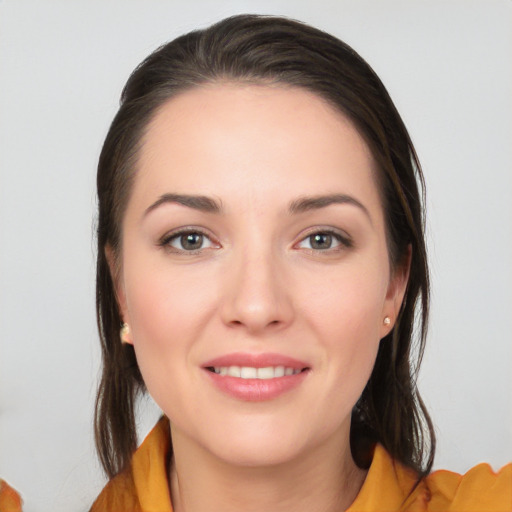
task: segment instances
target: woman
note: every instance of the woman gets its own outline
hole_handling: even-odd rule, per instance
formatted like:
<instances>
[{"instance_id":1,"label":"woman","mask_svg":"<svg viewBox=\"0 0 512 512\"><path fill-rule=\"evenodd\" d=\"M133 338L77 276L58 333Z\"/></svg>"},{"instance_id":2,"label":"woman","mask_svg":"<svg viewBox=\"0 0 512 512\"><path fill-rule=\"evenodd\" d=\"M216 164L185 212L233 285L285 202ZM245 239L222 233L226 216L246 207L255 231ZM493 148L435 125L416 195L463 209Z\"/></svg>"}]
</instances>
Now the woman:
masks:
<instances>
[{"instance_id":1,"label":"woman","mask_svg":"<svg viewBox=\"0 0 512 512\"><path fill-rule=\"evenodd\" d=\"M378 77L352 49L328 34L287 19L237 15L207 29L180 37L149 56L130 77L101 154L98 171L99 220L98 235L97 309L104 363L96 410L96 434L99 457L111 480L91 510L264 510L502 510L511 502L512 465L495 475L481 465L463 477L449 473L430 473L435 446L432 424L416 389L415 378L424 345L428 313L429 287L423 228L421 169L405 127ZM137 394L147 390L166 414L137 451L134 410ZM418 314L417 351L413 329Z\"/></svg>"}]
</instances>

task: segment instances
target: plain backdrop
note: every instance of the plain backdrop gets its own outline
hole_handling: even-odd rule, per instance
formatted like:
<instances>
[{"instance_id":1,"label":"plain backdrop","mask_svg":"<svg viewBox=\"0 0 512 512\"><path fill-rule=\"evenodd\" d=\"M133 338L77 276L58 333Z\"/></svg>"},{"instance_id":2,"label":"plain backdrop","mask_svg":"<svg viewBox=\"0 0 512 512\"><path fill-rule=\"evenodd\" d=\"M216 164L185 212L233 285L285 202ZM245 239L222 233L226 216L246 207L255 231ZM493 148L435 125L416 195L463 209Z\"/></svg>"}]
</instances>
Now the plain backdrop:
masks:
<instances>
[{"instance_id":1,"label":"plain backdrop","mask_svg":"<svg viewBox=\"0 0 512 512\"><path fill-rule=\"evenodd\" d=\"M99 366L99 354L94 311L94 268L95 168L102 141L116 109L121 88L134 67L157 46L190 29L203 27L228 15L243 12L282 14L302 20L331 32L350 44L371 64L383 80L410 130L426 175L428 198L428 236L433 292L431 327L419 385L438 430L438 452L435 466L462 471L485 459L497 469L512 458L512 264L512 1L301 1L297 0L247 1L48 1L0 0L0 475L23 493L26 512L66 512L87 510L105 481L94 455L92 437L92 407ZM145 435L159 413L149 402L143 402L140 432Z\"/></svg>"}]
</instances>

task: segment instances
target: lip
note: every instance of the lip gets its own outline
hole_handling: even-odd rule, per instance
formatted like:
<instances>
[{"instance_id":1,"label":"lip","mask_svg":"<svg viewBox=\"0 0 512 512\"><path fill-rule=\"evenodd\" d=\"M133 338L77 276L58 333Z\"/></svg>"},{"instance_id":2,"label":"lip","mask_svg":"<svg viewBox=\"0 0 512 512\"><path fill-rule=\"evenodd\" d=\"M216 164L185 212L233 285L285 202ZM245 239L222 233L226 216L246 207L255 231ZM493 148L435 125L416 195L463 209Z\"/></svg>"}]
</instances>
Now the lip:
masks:
<instances>
[{"instance_id":1,"label":"lip","mask_svg":"<svg viewBox=\"0 0 512 512\"><path fill-rule=\"evenodd\" d=\"M202 365L203 368L225 366L242 366L258 368L262 368L270 366L281 366L290 367L294 369L300 369L309 368L309 366L306 362L287 356L275 353L252 354L248 353L231 353L208 361Z\"/></svg>"},{"instance_id":2,"label":"lip","mask_svg":"<svg viewBox=\"0 0 512 512\"><path fill-rule=\"evenodd\" d=\"M260 402L274 399L298 387L308 375L310 368L307 363L298 360L287 356L272 353L260 354L233 353L210 360L202 365L204 374L215 387L223 393L238 400ZM222 376L211 371L207 368L223 366L242 366L258 368L264 368L270 366L283 366L303 371L299 373L265 380L257 379L245 379L228 376Z\"/></svg>"}]
</instances>

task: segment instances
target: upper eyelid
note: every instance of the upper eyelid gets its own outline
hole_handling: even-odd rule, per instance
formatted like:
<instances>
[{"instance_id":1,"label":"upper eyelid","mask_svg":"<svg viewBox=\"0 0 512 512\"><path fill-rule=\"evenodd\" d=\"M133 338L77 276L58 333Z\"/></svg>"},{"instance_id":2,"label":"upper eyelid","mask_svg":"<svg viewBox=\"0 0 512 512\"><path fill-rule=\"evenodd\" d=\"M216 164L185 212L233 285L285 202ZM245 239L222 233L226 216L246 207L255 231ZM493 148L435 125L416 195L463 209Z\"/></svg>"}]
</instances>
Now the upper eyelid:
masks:
<instances>
[{"instance_id":1,"label":"upper eyelid","mask_svg":"<svg viewBox=\"0 0 512 512\"><path fill-rule=\"evenodd\" d=\"M199 233L208 236L212 236L207 230L201 227L197 226L183 226L178 228L172 229L166 232L161 238L170 237L178 235L185 233Z\"/></svg>"},{"instance_id":2,"label":"upper eyelid","mask_svg":"<svg viewBox=\"0 0 512 512\"><path fill-rule=\"evenodd\" d=\"M315 234L330 234L339 237L348 241L353 241L352 236L344 230L338 228L330 227L314 226L303 231L300 235L299 242Z\"/></svg>"}]
</instances>

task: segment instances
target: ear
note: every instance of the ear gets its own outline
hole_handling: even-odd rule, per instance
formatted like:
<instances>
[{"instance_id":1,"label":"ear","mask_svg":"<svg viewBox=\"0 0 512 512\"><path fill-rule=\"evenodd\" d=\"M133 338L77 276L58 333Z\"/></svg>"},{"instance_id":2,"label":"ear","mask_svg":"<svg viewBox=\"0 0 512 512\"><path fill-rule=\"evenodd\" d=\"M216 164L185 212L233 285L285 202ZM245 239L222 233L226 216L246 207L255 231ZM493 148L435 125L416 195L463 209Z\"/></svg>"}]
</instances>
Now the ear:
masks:
<instances>
[{"instance_id":1,"label":"ear","mask_svg":"<svg viewBox=\"0 0 512 512\"><path fill-rule=\"evenodd\" d=\"M381 330L381 338L385 337L393 328L400 311L407 287L409 278L412 256L412 247L409 245L401 263L394 269L390 277L384 305L382 318L383 320ZM387 324L383 321L387 316L391 321Z\"/></svg>"},{"instance_id":2,"label":"ear","mask_svg":"<svg viewBox=\"0 0 512 512\"><path fill-rule=\"evenodd\" d=\"M109 269L120 314L123 322L126 324L130 325L126 302L126 296L124 286L122 281L119 262L114 250L110 245L106 245L104 250ZM133 344L130 330L128 329L122 340L124 343Z\"/></svg>"}]
</instances>

